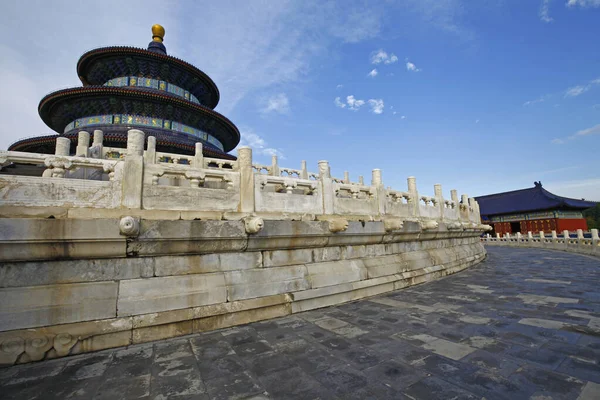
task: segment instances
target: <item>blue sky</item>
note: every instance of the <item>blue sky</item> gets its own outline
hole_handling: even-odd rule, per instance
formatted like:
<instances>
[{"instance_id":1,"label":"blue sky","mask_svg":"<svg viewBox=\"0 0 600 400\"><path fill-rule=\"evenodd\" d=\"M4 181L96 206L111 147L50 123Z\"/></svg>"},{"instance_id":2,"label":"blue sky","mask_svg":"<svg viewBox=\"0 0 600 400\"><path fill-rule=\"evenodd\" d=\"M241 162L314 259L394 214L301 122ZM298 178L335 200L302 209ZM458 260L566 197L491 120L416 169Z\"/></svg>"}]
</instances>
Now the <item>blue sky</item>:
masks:
<instances>
[{"instance_id":1,"label":"blue sky","mask_svg":"<svg viewBox=\"0 0 600 400\"><path fill-rule=\"evenodd\" d=\"M47 92L80 84L74 68L80 55L91 48L120 44L145 47L151 38L150 25L161 22L166 28L165 44L169 53L192 63L213 77L222 95L217 110L229 117L241 130L244 143L255 147L255 162L270 163L270 154L279 154L281 166L298 168L305 159L311 171L317 171L317 160L328 159L334 176L342 177L346 169L354 182L360 174L369 182L372 168L382 168L384 184L403 191L408 176L416 176L420 193L432 195L434 183L441 183L448 198L450 188L474 196L534 186L533 181L541 180L546 188L564 196L600 200L600 174L598 166L600 147L600 54L597 43L600 32L600 0L503 0L305 1L115 1L91 2L26 0L4 5L0 21L0 118L0 149L22 137L51 133L37 115L37 103Z\"/></svg>"}]
</instances>

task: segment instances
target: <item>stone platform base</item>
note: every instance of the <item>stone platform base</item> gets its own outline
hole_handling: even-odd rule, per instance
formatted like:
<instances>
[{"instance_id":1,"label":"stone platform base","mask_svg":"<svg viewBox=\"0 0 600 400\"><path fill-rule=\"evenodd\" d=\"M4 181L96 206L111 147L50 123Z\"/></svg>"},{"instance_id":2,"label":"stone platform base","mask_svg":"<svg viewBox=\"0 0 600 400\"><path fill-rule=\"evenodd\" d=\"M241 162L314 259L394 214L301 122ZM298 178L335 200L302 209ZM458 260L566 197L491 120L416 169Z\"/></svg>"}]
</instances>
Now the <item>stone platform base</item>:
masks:
<instances>
[{"instance_id":1,"label":"stone platform base","mask_svg":"<svg viewBox=\"0 0 600 400\"><path fill-rule=\"evenodd\" d=\"M331 234L325 221L265 221L265 229L254 235L247 235L242 221L141 221L139 234L134 237L119 236L116 220L52 220L24 219L0 221L4 229L11 229L9 238L0 243L5 258L0 264L0 365L9 365L60 357L212 330L278 317L364 298L422 283L463 270L483 260L486 254L477 231L448 231L443 224L433 232L423 232L417 223L407 223L399 232L386 232L382 222L350 222L347 231ZM50 227L58 228L52 241L39 239ZM110 258L99 258L103 248Z\"/></svg>"}]
</instances>

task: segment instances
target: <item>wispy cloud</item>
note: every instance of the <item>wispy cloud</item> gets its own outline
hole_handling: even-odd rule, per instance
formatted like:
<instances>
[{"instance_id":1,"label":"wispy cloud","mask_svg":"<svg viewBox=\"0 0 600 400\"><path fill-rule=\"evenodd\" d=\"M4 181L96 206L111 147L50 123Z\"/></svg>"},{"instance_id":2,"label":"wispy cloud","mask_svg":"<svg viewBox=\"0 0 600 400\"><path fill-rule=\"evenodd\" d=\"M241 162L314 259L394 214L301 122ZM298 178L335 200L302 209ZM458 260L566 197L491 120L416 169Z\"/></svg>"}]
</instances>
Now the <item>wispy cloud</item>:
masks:
<instances>
[{"instance_id":1,"label":"wispy cloud","mask_svg":"<svg viewBox=\"0 0 600 400\"><path fill-rule=\"evenodd\" d=\"M378 73L377 69L374 69L370 71L367 75L369 77L373 78L378 75Z\"/></svg>"},{"instance_id":2,"label":"wispy cloud","mask_svg":"<svg viewBox=\"0 0 600 400\"><path fill-rule=\"evenodd\" d=\"M570 97L575 97L580 95L588 91L591 87L590 85L584 85L586 86L579 85L567 89L564 96L567 98Z\"/></svg>"},{"instance_id":3,"label":"wispy cloud","mask_svg":"<svg viewBox=\"0 0 600 400\"><path fill-rule=\"evenodd\" d=\"M583 8L587 8L600 7L600 0L568 0L567 5L569 7L573 7L578 6Z\"/></svg>"},{"instance_id":4,"label":"wispy cloud","mask_svg":"<svg viewBox=\"0 0 600 400\"><path fill-rule=\"evenodd\" d=\"M336 87L336 89L340 89L344 87L344 85L340 84L339 83Z\"/></svg>"},{"instance_id":5,"label":"wispy cloud","mask_svg":"<svg viewBox=\"0 0 600 400\"><path fill-rule=\"evenodd\" d=\"M354 95L348 95L345 100L345 102L342 101L341 97L337 97L334 99L334 103L337 107L354 111L357 111L361 109L361 107L368 103L371 108L371 112L375 114L382 114L384 110L384 99L370 99L366 101L361 99L357 99Z\"/></svg>"},{"instance_id":6,"label":"wispy cloud","mask_svg":"<svg viewBox=\"0 0 600 400\"><path fill-rule=\"evenodd\" d=\"M288 114L290 111L289 99L285 93L279 93L263 101L263 105L260 111L264 114L273 113L284 114Z\"/></svg>"},{"instance_id":7,"label":"wispy cloud","mask_svg":"<svg viewBox=\"0 0 600 400\"><path fill-rule=\"evenodd\" d=\"M528 106L544 102L552 98L556 97L561 96L566 99L573 98L581 95L587 92L600 84L600 78L596 78L587 82L587 83L570 87L565 90L561 92L556 92L552 94L545 94L534 100L527 101L523 103L523 106ZM555 104L554 106L556 107L559 105Z\"/></svg>"},{"instance_id":8,"label":"wispy cloud","mask_svg":"<svg viewBox=\"0 0 600 400\"><path fill-rule=\"evenodd\" d=\"M241 139L239 145L240 146L250 146L253 150L253 155L262 156L268 156L277 155L281 159L285 159L283 152L279 149L269 147L265 139L248 128L240 128Z\"/></svg>"},{"instance_id":9,"label":"wispy cloud","mask_svg":"<svg viewBox=\"0 0 600 400\"><path fill-rule=\"evenodd\" d=\"M571 97L576 97L588 91L594 87L596 85L600 85L600 78L596 78L583 85L579 85L569 88L565 91L564 97L566 98Z\"/></svg>"},{"instance_id":10,"label":"wispy cloud","mask_svg":"<svg viewBox=\"0 0 600 400\"><path fill-rule=\"evenodd\" d=\"M372 53L370 59L372 64L376 64L375 65L383 63L384 64L392 64L398 62L398 57L392 53L388 54L387 52L382 49L381 49Z\"/></svg>"},{"instance_id":11,"label":"wispy cloud","mask_svg":"<svg viewBox=\"0 0 600 400\"><path fill-rule=\"evenodd\" d=\"M584 198L587 200L591 200L600 201L600 178L595 177L593 178L585 179L554 182L548 183L544 185L546 189L556 194L572 198Z\"/></svg>"},{"instance_id":12,"label":"wispy cloud","mask_svg":"<svg viewBox=\"0 0 600 400\"><path fill-rule=\"evenodd\" d=\"M551 140L552 145L553 144L563 144L568 140L574 140L584 136L587 136L600 134L600 124L595 125L595 126L581 130L580 130L564 139L556 138Z\"/></svg>"},{"instance_id":13,"label":"wispy cloud","mask_svg":"<svg viewBox=\"0 0 600 400\"><path fill-rule=\"evenodd\" d=\"M420 72L421 70L419 68L418 69L414 63L407 61L406 64L406 69L409 71L416 72Z\"/></svg>"},{"instance_id":14,"label":"wispy cloud","mask_svg":"<svg viewBox=\"0 0 600 400\"><path fill-rule=\"evenodd\" d=\"M382 114L384 109L384 103L383 99L369 99L368 102L371 107L371 111L375 114Z\"/></svg>"},{"instance_id":15,"label":"wispy cloud","mask_svg":"<svg viewBox=\"0 0 600 400\"><path fill-rule=\"evenodd\" d=\"M591 135L600 134L600 124L599 124L590 128L584 129L577 132L573 135L572 134L571 138L576 138L578 137Z\"/></svg>"},{"instance_id":16,"label":"wispy cloud","mask_svg":"<svg viewBox=\"0 0 600 400\"><path fill-rule=\"evenodd\" d=\"M346 104L342 102L340 97L336 97L334 100L334 104L338 107L341 108L345 108L346 106Z\"/></svg>"},{"instance_id":17,"label":"wispy cloud","mask_svg":"<svg viewBox=\"0 0 600 400\"><path fill-rule=\"evenodd\" d=\"M543 102L549 97L549 95L545 95L533 100L527 101L523 103L523 106L527 106Z\"/></svg>"},{"instance_id":18,"label":"wispy cloud","mask_svg":"<svg viewBox=\"0 0 600 400\"><path fill-rule=\"evenodd\" d=\"M554 21L552 17L550 17L549 12L549 6L550 0L542 0L542 3L540 7L539 14L540 19L544 22L549 23Z\"/></svg>"}]
</instances>

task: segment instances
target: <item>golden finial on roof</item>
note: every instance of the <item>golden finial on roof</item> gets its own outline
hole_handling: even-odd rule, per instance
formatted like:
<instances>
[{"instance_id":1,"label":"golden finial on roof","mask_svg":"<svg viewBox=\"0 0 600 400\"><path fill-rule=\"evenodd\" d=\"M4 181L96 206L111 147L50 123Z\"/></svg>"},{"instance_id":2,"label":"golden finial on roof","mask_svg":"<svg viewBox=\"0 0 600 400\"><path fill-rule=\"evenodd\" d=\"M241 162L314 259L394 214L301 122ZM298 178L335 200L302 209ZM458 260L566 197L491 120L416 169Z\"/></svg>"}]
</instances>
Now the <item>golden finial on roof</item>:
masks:
<instances>
[{"instance_id":1,"label":"golden finial on roof","mask_svg":"<svg viewBox=\"0 0 600 400\"><path fill-rule=\"evenodd\" d=\"M159 24L156 24L152 26L153 41L160 42L161 42L162 44L165 33L165 31L164 27Z\"/></svg>"}]
</instances>

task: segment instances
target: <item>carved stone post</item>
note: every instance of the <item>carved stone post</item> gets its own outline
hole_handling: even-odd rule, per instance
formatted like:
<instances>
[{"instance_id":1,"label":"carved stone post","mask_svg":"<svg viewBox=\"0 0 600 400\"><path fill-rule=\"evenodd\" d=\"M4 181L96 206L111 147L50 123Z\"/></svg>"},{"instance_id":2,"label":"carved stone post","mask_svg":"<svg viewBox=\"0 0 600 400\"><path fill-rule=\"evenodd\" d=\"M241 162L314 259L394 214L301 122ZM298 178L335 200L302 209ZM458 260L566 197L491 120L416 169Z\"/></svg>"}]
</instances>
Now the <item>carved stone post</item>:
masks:
<instances>
[{"instance_id":1,"label":"carved stone post","mask_svg":"<svg viewBox=\"0 0 600 400\"><path fill-rule=\"evenodd\" d=\"M444 201L442 190L442 185L440 184L435 184L434 187L434 196L437 203L438 204L436 204L439 210L440 218L442 220L443 220L445 216Z\"/></svg>"},{"instance_id":2,"label":"carved stone post","mask_svg":"<svg viewBox=\"0 0 600 400\"><path fill-rule=\"evenodd\" d=\"M344 171L344 183L349 184L350 182L349 173L348 171Z\"/></svg>"},{"instance_id":3,"label":"carved stone post","mask_svg":"<svg viewBox=\"0 0 600 400\"><path fill-rule=\"evenodd\" d=\"M278 165L278 159L276 155L272 155L272 161L271 176L280 176L280 169Z\"/></svg>"},{"instance_id":4,"label":"carved stone post","mask_svg":"<svg viewBox=\"0 0 600 400\"><path fill-rule=\"evenodd\" d=\"M583 230L581 229L577 229L577 239L580 240L584 239L584 237Z\"/></svg>"},{"instance_id":5,"label":"carved stone post","mask_svg":"<svg viewBox=\"0 0 600 400\"><path fill-rule=\"evenodd\" d=\"M464 194L462 195L461 196L461 201L459 207L459 216L461 221L466 221L464 222L470 221L469 204L468 195Z\"/></svg>"},{"instance_id":6,"label":"carved stone post","mask_svg":"<svg viewBox=\"0 0 600 400\"><path fill-rule=\"evenodd\" d=\"M520 232L517 232L517 241L519 245L521 243L522 235Z\"/></svg>"},{"instance_id":7,"label":"carved stone post","mask_svg":"<svg viewBox=\"0 0 600 400\"><path fill-rule=\"evenodd\" d=\"M238 148L238 162L240 174L240 203L239 210L240 212L251 213L255 211L255 187L254 174L252 166L252 148L245 146Z\"/></svg>"},{"instance_id":8,"label":"carved stone post","mask_svg":"<svg viewBox=\"0 0 600 400\"><path fill-rule=\"evenodd\" d=\"M563 232L564 246L567 247L569 245L570 235L568 230L563 230Z\"/></svg>"},{"instance_id":9,"label":"carved stone post","mask_svg":"<svg viewBox=\"0 0 600 400\"><path fill-rule=\"evenodd\" d=\"M407 183L408 191L410 195L409 204L411 204L411 216L416 217L420 217L419 202L419 196L417 188L416 178L411 176L407 178Z\"/></svg>"},{"instance_id":10,"label":"carved stone post","mask_svg":"<svg viewBox=\"0 0 600 400\"><path fill-rule=\"evenodd\" d=\"M81 157L88 157L88 152L90 139L90 135L88 132L84 131L80 131L78 134L78 138L75 155Z\"/></svg>"},{"instance_id":11,"label":"carved stone post","mask_svg":"<svg viewBox=\"0 0 600 400\"><path fill-rule=\"evenodd\" d=\"M302 160L301 163L301 171L300 178L303 179L308 180L309 178L307 169L307 165L305 160Z\"/></svg>"},{"instance_id":12,"label":"carved stone post","mask_svg":"<svg viewBox=\"0 0 600 400\"><path fill-rule=\"evenodd\" d=\"M360 185L364 185L364 178L362 175L358 177L358 182Z\"/></svg>"},{"instance_id":13,"label":"carved stone post","mask_svg":"<svg viewBox=\"0 0 600 400\"><path fill-rule=\"evenodd\" d=\"M451 199L454 204L454 208L459 208L459 201L458 194L456 189L452 189L451 192ZM457 213L460 219L460 212Z\"/></svg>"},{"instance_id":14,"label":"carved stone post","mask_svg":"<svg viewBox=\"0 0 600 400\"><path fill-rule=\"evenodd\" d=\"M93 135L93 140L92 145L89 152L89 156L94 158L101 159L103 158L103 131L101 130L94 130Z\"/></svg>"},{"instance_id":15,"label":"carved stone post","mask_svg":"<svg viewBox=\"0 0 600 400\"><path fill-rule=\"evenodd\" d=\"M539 234L540 241L542 244L545 243L545 235L543 231L540 231Z\"/></svg>"},{"instance_id":16,"label":"carved stone post","mask_svg":"<svg viewBox=\"0 0 600 400\"><path fill-rule=\"evenodd\" d=\"M140 209L142 205L143 183L144 163L143 153L144 149L145 133L139 130L133 129L128 131L127 146L127 152L125 158L124 171L122 181L122 206L126 208Z\"/></svg>"},{"instance_id":17,"label":"carved stone post","mask_svg":"<svg viewBox=\"0 0 600 400\"><path fill-rule=\"evenodd\" d=\"M557 243L558 239L556 230L552 230L551 233L552 237L552 241L553 243Z\"/></svg>"},{"instance_id":18,"label":"carved stone post","mask_svg":"<svg viewBox=\"0 0 600 400\"><path fill-rule=\"evenodd\" d=\"M324 214L334 214L334 198L333 185L330 172L330 167L328 161L324 160L318 161L319 175L322 187L323 203L323 210Z\"/></svg>"},{"instance_id":19,"label":"carved stone post","mask_svg":"<svg viewBox=\"0 0 600 400\"><path fill-rule=\"evenodd\" d=\"M594 252L598 251L598 246L600 243L600 239L598 231L598 229L591 229L591 237L592 241L593 249Z\"/></svg>"},{"instance_id":20,"label":"carved stone post","mask_svg":"<svg viewBox=\"0 0 600 400\"><path fill-rule=\"evenodd\" d=\"M146 164L155 164L156 162L156 138L153 136L149 136L147 142L147 148L144 157Z\"/></svg>"},{"instance_id":21,"label":"carved stone post","mask_svg":"<svg viewBox=\"0 0 600 400\"><path fill-rule=\"evenodd\" d=\"M371 186L375 187L375 191L377 198L377 208L376 212L380 215L384 215L386 211L385 208L385 201L386 197L385 192L385 187L382 178L382 173L381 169L372 169L372 179Z\"/></svg>"},{"instance_id":22,"label":"carved stone post","mask_svg":"<svg viewBox=\"0 0 600 400\"><path fill-rule=\"evenodd\" d=\"M373 186L382 185L382 179L381 170L379 169L373 169L372 172L372 181L371 185Z\"/></svg>"},{"instance_id":23,"label":"carved stone post","mask_svg":"<svg viewBox=\"0 0 600 400\"><path fill-rule=\"evenodd\" d=\"M94 130L93 133L93 146L103 146L103 131L101 130Z\"/></svg>"},{"instance_id":24,"label":"carved stone post","mask_svg":"<svg viewBox=\"0 0 600 400\"><path fill-rule=\"evenodd\" d=\"M528 243L529 241L530 243L533 242L533 236L531 231L528 231L527 236Z\"/></svg>"},{"instance_id":25,"label":"carved stone post","mask_svg":"<svg viewBox=\"0 0 600 400\"><path fill-rule=\"evenodd\" d=\"M197 142L196 144L195 142L195 152L192 166L195 168L204 168L203 146L201 142Z\"/></svg>"},{"instance_id":26,"label":"carved stone post","mask_svg":"<svg viewBox=\"0 0 600 400\"><path fill-rule=\"evenodd\" d=\"M496 239L499 241L501 238L501 234L497 232L496 235Z\"/></svg>"},{"instance_id":27,"label":"carved stone post","mask_svg":"<svg viewBox=\"0 0 600 400\"><path fill-rule=\"evenodd\" d=\"M70 147L71 143L70 139L63 137L57 137L56 141L55 154L57 156L69 156L70 154Z\"/></svg>"}]
</instances>

